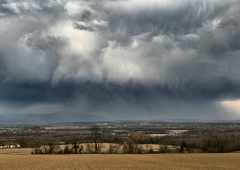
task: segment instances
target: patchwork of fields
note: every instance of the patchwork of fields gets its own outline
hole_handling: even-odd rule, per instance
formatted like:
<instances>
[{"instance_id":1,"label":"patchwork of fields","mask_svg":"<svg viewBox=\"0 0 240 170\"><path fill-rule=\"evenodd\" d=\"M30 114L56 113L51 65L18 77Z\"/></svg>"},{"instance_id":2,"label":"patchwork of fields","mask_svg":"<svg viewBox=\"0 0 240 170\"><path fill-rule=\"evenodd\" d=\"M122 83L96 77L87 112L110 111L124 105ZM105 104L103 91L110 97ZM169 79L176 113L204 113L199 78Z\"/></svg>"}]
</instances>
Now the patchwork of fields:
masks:
<instances>
[{"instance_id":1,"label":"patchwork of fields","mask_svg":"<svg viewBox=\"0 0 240 170\"><path fill-rule=\"evenodd\" d=\"M240 153L210 154L205 154L200 154L112 154L81 154L73 155L75 154L65 155L20 155L4 154L0 154L0 169L3 170L27 170L54 169L63 170L67 169L96 170L107 169L111 170L126 169L143 169L141 170L150 169L175 169L179 170L184 169L205 169L213 170L230 169L239 169L240 165Z\"/></svg>"}]
</instances>

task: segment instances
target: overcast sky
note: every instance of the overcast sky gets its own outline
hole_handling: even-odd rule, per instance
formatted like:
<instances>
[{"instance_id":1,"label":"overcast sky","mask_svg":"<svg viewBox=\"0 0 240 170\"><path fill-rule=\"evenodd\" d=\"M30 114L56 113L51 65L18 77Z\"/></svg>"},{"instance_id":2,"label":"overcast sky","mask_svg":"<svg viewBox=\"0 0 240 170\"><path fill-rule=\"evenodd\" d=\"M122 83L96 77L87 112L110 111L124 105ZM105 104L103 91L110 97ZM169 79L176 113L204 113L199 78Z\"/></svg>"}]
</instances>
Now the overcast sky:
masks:
<instances>
[{"instance_id":1,"label":"overcast sky","mask_svg":"<svg viewBox=\"0 0 240 170\"><path fill-rule=\"evenodd\" d=\"M239 119L240 113L240 55L240 0L111 0L94 1L52 0L0 0L0 114L33 113L49 113L63 111L67 112L74 111L80 114L98 114L112 119L154 119L163 118L220 119Z\"/></svg>"}]
</instances>

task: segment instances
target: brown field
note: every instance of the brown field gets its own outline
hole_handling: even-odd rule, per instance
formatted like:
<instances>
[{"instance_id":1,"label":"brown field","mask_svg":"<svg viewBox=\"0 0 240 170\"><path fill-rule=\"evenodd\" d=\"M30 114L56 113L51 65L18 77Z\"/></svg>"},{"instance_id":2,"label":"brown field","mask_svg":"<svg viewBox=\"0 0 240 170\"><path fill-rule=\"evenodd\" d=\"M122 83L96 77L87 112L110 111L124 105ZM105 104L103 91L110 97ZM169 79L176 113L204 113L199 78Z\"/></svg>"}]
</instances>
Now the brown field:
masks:
<instances>
[{"instance_id":1,"label":"brown field","mask_svg":"<svg viewBox=\"0 0 240 170\"><path fill-rule=\"evenodd\" d=\"M168 135L172 136L180 134L188 131L189 130L171 130L167 133L170 133Z\"/></svg>"},{"instance_id":2,"label":"brown field","mask_svg":"<svg viewBox=\"0 0 240 170\"><path fill-rule=\"evenodd\" d=\"M0 149L0 154L31 154L31 153L33 149L29 148L16 148L14 149Z\"/></svg>"},{"instance_id":3,"label":"brown field","mask_svg":"<svg viewBox=\"0 0 240 170\"><path fill-rule=\"evenodd\" d=\"M161 136L173 136L178 135L182 133L189 131L187 130L171 130L167 131L169 133L165 134L150 134L148 135L152 137Z\"/></svg>"},{"instance_id":4,"label":"brown field","mask_svg":"<svg viewBox=\"0 0 240 170\"><path fill-rule=\"evenodd\" d=\"M164 136L169 136L169 134L149 134L149 136L154 137L161 136L159 137Z\"/></svg>"},{"instance_id":5,"label":"brown field","mask_svg":"<svg viewBox=\"0 0 240 170\"><path fill-rule=\"evenodd\" d=\"M95 170L107 169L111 170L120 169L138 169L142 170L149 169L168 169L172 170L174 169L178 170L185 169L205 169L213 170L230 169L239 169L240 165L240 153L227 153L225 154L142 154L138 155L134 154L113 154L115 155L107 154L81 154L73 155L75 154L67 155L22 155L0 154L0 169L3 170L16 170L14 169L23 170L54 169L63 170L68 169Z\"/></svg>"}]
</instances>

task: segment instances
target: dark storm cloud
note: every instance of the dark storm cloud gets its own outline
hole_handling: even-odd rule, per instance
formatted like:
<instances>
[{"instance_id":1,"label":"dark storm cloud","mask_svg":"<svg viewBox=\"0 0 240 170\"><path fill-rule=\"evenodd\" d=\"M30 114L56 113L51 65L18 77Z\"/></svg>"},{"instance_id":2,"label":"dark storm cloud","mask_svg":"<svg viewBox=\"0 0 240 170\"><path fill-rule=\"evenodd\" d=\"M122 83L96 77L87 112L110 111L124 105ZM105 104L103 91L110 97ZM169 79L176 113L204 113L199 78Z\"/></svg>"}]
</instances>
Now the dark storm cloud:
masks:
<instances>
[{"instance_id":1,"label":"dark storm cloud","mask_svg":"<svg viewBox=\"0 0 240 170\"><path fill-rule=\"evenodd\" d=\"M121 41L123 36L126 42L134 36L140 35L145 33L150 38L160 35L165 34L174 36L178 35L195 34L201 28L209 21L222 17L232 6L226 1L222 1L218 3L212 3L209 1L180 1L175 4L172 2L167 5L160 5L155 1L151 2L154 4L144 2L142 6L141 3L132 3L125 1L121 1L117 2L113 2L108 4L103 4L100 8L104 11L103 18L109 22L108 34L110 32L111 38L117 41Z\"/></svg>"},{"instance_id":2,"label":"dark storm cloud","mask_svg":"<svg viewBox=\"0 0 240 170\"><path fill-rule=\"evenodd\" d=\"M14 15L18 15L18 11L19 12L17 8L15 8L17 7L13 5L8 3L7 1L1 1L0 4L0 18L3 17Z\"/></svg>"},{"instance_id":3,"label":"dark storm cloud","mask_svg":"<svg viewBox=\"0 0 240 170\"><path fill-rule=\"evenodd\" d=\"M9 102L11 102L17 104L30 105L36 103L46 103L46 102L50 104L54 103L62 103L60 104L67 103L73 97L74 93L74 86L70 85L63 84L59 86L52 88L47 84L45 83L39 83L37 84L20 84L16 85L10 84L2 84L0 85L1 93L0 101Z\"/></svg>"},{"instance_id":4,"label":"dark storm cloud","mask_svg":"<svg viewBox=\"0 0 240 170\"><path fill-rule=\"evenodd\" d=\"M154 114L176 114L177 110L172 109L172 105L183 108L178 115L185 115L184 107L190 116L195 106L198 110L195 116L199 116L204 103L208 111L204 110L203 116L208 114L216 115L220 111L215 104L216 101L239 98L240 76L239 60L240 50L240 11L240 3L234 0L230 1L221 0L217 1L160 1L102 1L101 3L93 1L50 0L40 1L0 1L0 25L4 25L0 29L0 72L1 84L0 88L2 101L29 103L63 103L79 110L97 112L128 112L134 115L138 113L144 115L148 110Z\"/></svg>"}]
</instances>

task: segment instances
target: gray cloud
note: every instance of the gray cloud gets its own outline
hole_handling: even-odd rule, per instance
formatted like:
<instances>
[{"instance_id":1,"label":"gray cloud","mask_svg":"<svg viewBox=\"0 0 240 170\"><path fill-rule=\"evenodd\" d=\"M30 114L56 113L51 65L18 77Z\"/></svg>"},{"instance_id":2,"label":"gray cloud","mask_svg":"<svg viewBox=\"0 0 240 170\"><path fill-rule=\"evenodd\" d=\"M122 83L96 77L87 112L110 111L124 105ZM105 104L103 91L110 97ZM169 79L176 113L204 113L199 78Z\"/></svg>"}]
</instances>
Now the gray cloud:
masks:
<instances>
[{"instance_id":1,"label":"gray cloud","mask_svg":"<svg viewBox=\"0 0 240 170\"><path fill-rule=\"evenodd\" d=\"M77 22L73 23L73 28L83 30L90 31L94 31L94 29L90 26L86 25L86 24L81 22L77 23L75 23Z\"/></svg>"},{"instance_id":2,"label":"gray cloud","mask_svg":"<svg viewBox=\"0 0 240 170\"><path fill-rule=\"evenodd\" d=\"M221 0L217 1L191 1L185 0L180 2L172 1L144 1L138 2L134 0L128 1L104 1L100 3L92 1L51 0L39 1L0 1L0 24L5 26L0 28L0 73L1 83L0 90L4 92L0 101L17 102L25 107L38 103L45 103L64 104L67 109L78 109L84 112L96 112L109 114L116 112L115 118L124 112L133 116L138 114L143 116L149 111L153 115L167 116L171 114L177 117L191 115L198 118L202 114L207 118L224 117L225 109L215 103L220 101L239 98L240 75L239 64L240 46L239 42L240 3L234 0L230 1ZM173 109L172 105L181 110Z\"/></svg>"}]
</instances>

